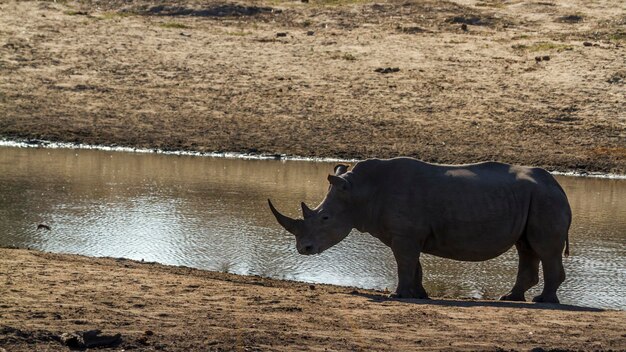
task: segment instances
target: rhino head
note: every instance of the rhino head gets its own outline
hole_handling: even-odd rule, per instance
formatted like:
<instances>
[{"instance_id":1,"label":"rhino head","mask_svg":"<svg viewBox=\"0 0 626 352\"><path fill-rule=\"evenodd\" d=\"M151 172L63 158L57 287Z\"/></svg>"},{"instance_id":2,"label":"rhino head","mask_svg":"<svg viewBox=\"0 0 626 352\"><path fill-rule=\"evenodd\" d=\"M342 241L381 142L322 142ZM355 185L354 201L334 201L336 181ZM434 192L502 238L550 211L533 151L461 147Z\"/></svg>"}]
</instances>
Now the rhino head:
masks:
<instances>
[{"instance_id":1,"label":"rhino head","mask_svg":"<svg viewBox=\"0 0 626 352\"><path fill-rule=\"evenodd\" d=\"M327 194L321 204L314 209L310 209L304 202L301 203L303 219L293 219L282 214L273 206L272 202L268 199L269 206L280 225L296 237L296 247L299 253L306 255L318 254L340 242L349 234L353 227L350 209L349 196L351 185L349 181L341 176L348 171L348 165L336 165L334 175L327 175L330 186Z\"/></svg>"}]
</instances>

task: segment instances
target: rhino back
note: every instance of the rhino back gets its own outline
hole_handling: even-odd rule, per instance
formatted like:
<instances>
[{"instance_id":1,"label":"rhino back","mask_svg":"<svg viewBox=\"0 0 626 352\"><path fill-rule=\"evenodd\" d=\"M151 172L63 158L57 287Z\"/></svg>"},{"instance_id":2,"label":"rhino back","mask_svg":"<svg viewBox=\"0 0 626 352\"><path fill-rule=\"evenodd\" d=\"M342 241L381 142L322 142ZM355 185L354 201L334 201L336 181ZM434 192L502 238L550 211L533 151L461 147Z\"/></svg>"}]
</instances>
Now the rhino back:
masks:
<instances>
[{"instance_id":1,"label":"rhino back","mask_svg":"<svg viewBox=\"0 0 626 352\"><path fill-rule=\"evenodd\" d=\"M431 164L408 158L369 161L354 168L354 173L362 173L360 180L365 182L371 209L377 209L373 213L376 231L385 243L392 241L394 236L415 236L417 240L423 242L424 252L459 260L484 260L498 256L511 247L523 233L529 212L529 208L532 197L542 197L546 193L558 191L559 187L550 174L541 169L516 166L494 162L455 166Z\"/></svg>"}]
</instances>

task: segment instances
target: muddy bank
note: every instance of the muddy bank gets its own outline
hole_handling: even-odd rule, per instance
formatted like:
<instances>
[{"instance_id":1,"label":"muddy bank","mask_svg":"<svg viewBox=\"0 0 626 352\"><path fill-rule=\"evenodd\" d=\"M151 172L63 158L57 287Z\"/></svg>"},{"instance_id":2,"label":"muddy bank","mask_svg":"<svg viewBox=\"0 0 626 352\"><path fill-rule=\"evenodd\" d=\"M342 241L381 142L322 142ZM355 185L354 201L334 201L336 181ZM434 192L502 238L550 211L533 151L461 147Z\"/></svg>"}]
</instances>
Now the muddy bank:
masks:
<instances>
[{"instance_id":1,"label":"muddy bank","mask_svg":"<svg viewBox=\"0 0 626 352\"><path fill-rule=\"evenodd\" d=\"M573 2L425 1L256 1L141 1L41 1L0 1L0 137L26 138L175 150L224 151L349 158L386 157L405 155L440 163L461 163L490 160L542 166L552 170L597 171L626 174L626 100L624 96L625 12L610 2Z\"/></svg>"},{"instance_id":2,"label":"muddy bank","mask_svg":"<svg viewBox=\"0 0 626 352\"><path fill-rule=\"evenodd\" d=\"M99 258L45 253L19 249L0 249L1 301L0 322L0 347L8 351L65 350L62 335L98 329L106 336L121 335L111 349L184 351L195 350L450 350L485 350L489 351L516 350L626 350L626 312L572 306L465 300L390 300L381 292L326 285L320 285L242 276L119 259Z\"/></svg>"}]
</instances>

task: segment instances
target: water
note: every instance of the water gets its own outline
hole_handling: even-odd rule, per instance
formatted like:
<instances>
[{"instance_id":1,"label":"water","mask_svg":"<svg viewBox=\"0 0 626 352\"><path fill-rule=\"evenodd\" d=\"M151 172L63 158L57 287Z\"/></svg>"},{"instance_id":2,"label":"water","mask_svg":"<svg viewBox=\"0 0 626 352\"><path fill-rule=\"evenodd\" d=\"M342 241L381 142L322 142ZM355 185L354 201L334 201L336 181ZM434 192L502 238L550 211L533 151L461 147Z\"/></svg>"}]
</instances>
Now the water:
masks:
<instances>
[{"instance_id":1,"label":"water","mask_svg":"<svg viewBox=\"0 0 626 352\"><path fill-rule=\"evenodd\" d=\"M244 274L257 274L276 278L370 288L394 290L396 283L396 266L390 249L371 236L354 232L338 245L318 256L300 256L295 249L295 240L277 224L268 209L266 201L268 197L287 215L298 216L300 200L312 206L320 202L327 188L326 175L332 171L333 164L320 162L228 159L189 156L125 153L112 151L0 147L0 246L28 247L46 251L102 256L121 257ZM564 262L568 277L559 292L562 303L596 307L626 309L626 180L596 179L559 176L559 180L568 194L574 214L570 237L572 255ZM423 255L426 290L434 297L465 297L493 299L507 292L514 282L518 257L513 250L498 258L480 263L460 262ZM36 230L39 223L50 225L52 231ZM540 292L541 284L528 293L527 298Z\"/></svg>"}]
</instances>

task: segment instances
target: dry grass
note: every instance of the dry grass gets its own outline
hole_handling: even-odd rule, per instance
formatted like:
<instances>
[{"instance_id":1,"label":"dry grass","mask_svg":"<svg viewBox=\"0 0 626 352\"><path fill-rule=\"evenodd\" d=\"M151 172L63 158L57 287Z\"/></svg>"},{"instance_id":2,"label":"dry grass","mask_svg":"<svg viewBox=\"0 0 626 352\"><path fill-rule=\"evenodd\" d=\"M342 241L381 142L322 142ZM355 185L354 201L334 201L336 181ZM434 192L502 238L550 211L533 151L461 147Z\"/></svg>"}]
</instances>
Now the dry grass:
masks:
<instances>
[{"instance_id":1,"label":"dry grass","mask_svg":"<svg viewBox=\"0 0 626 352\"><path fill-rule=\"evenodd\" d=\"M624 11L604 3L588 6L582 2L566 7L533 2L502 6L468 6L448 1L312 2L251 2L193 1L165 2L111 0L65 4L50 2L0 2L0 109L0 137L31 138L170 149L247 152L349 158L412 156L432 162L459 163L493 160L542 166L552 170L581 170L626 173L626 159L620 153L593 158L589 151L595 148L620 148L625 142L622 66L626 52L622 44ZM554 20L561 17L584 12L584 21L577 25ZM537 55L550 56L550 61L534 62ZM193 27L193 33L180 32Z\"/></svg>"}]
</instances>

